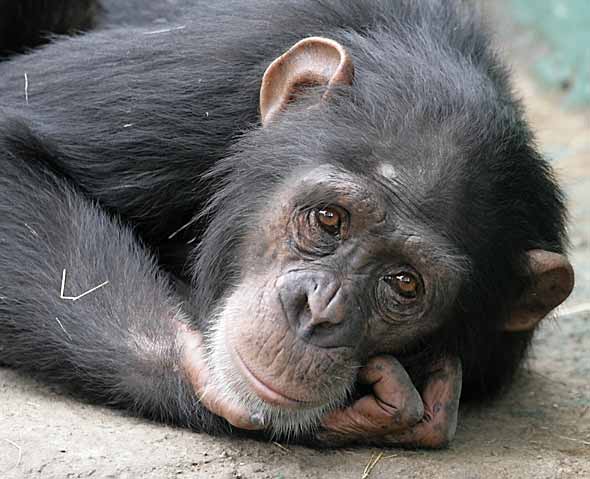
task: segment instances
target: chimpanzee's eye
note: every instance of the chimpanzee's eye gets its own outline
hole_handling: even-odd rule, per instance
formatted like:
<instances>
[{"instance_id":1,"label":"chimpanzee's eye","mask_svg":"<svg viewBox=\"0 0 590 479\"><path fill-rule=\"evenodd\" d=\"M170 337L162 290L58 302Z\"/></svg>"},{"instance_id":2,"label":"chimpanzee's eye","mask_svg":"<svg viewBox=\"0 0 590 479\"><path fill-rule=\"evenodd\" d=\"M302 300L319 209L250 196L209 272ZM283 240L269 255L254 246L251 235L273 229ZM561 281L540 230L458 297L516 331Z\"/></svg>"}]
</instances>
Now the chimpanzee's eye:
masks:
<instances>
[{"instance_id":1,"label":"chimpanzee's eye","mask_svg":"<svg viewBox=\"0 0 590 479\"><path fill-rule=\"evenodd\" d=\"M317 210L316 214L319 222L323 229L324 229L329 233L334 235L339 234L341 227L342 223L342 219L340 215L339 211L331 207L321 209Z\"/></svg>"},{"instance_id":2,"label":"chimpanzee's eye","mask_svg":"<svg viewBox=\"0 0 590 479\"><path fill-rule=\"evenodd\" d=\"M292 224L294 226L293 233L294 244L301 253L313 255L313 257L329 255L333 253L341 241L348 238L348 232L350 224L350 217L348 212L338 206L327 206L300 210L296 215Z\"/></svg>"},{"instance_id":3,"label":"chimpanzee's eye","mask_svg":"<svg viewBox=\"0 0 590 479\"><path fill-rule=\"evenodd\" d=\"M323 230L334 237L341 238L344 230L347 217L345 211L337 207L331 206L330 207L320 208L315 211L315 217L318 223Z\"/></svg>"},{"instance_id":4,"label":"chimpanzee's eye","mask_svg":"<svg viewBox=\"0 0 590 479\"><path fill-rule=\"evenodd\" d=\"M413 300L417 298L419 294L421 286L421 283L416 274L408 271L402 271L392 275L388 275L383 278L385 282L389 285L398 296L406 300Z\"/></svg>"}]
</instances>

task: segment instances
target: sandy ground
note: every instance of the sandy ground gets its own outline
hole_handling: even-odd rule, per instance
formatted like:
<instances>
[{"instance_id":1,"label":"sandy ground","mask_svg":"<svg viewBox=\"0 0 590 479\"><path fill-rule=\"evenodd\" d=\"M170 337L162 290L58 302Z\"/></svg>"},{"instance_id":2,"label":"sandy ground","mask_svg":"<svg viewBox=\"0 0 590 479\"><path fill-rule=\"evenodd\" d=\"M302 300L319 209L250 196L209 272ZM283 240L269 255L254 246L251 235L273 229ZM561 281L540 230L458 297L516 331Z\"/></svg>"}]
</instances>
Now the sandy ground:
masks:
<instances>
[{"instance_id":1,"label":"sandy ground","mask_svg":"<svg viewBox=\"0 0 590 479\"><path fill-rule=\"evenodd\" d=\"M492 479L505 478L590 478L590 315L588 303L590 299L590 113L566 113L560 107L560 99L539 91L524 72L517 72L519 89L527 104L542 147L551 157L570 196L572 215L572 254L579 285L557 321L548 321L539 335L533 355L514 388L504 399L482 408L463 408L457 436L450 449L440 452L360 449L319 452L300 447L290 447L245 440L221 439L170 428L129 417L120 412L82 404L8 370L0 369L0 478L177 478L263 479L422 478ZM384 453L368 477L362 475L373 454Z\"/></svg>"}]
</instances>

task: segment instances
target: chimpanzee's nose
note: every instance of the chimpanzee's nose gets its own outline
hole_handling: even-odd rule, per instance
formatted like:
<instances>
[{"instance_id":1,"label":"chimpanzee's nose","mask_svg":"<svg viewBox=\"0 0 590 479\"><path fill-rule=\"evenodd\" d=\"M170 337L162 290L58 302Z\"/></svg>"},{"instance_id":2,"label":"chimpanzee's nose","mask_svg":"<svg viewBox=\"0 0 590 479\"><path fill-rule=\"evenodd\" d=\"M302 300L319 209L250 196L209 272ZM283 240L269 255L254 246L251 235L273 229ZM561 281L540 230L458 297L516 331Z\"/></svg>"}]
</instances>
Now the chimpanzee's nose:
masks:
<instances>
[{"instance_id":1,"label":"chimpanzee's nose","mask_svg":"<svg viewBox=\"0 0 590 479\"><path fill-rule=\"evenodd\" d=\"M360 312L352 293L352 287L338 280L334 275L327 273L311 273L293 272L283 276L277 283L280 299L289 325L300 339L317 346L327 348L354 346L361 334L362 322L359 317Z\"/></svg>"}]
</instances>

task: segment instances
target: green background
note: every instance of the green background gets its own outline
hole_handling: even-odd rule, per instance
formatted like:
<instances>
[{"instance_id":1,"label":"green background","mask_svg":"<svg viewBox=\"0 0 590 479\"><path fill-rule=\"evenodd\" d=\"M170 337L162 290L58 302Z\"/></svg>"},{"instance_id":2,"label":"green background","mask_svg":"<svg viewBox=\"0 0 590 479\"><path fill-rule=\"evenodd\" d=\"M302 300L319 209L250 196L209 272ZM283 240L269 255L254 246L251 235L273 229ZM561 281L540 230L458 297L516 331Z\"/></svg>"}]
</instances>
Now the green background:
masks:
<instances>
[{"instance_id":1,"label":"green background","mask_svg":"<svg viewBox=\"0 0 590 479\"><path fill-rule=\"evenodd\" d=\"M536 76L544 84L552 88L558 88L566 92L565 102L567 106L581 107L590 105L590 0L510 0L510 5L513 10L515 20L529 30L533 31L535 36L543 42L547 50L547 54L536 60L533 69Z\"/></svg>"}]
</instances>

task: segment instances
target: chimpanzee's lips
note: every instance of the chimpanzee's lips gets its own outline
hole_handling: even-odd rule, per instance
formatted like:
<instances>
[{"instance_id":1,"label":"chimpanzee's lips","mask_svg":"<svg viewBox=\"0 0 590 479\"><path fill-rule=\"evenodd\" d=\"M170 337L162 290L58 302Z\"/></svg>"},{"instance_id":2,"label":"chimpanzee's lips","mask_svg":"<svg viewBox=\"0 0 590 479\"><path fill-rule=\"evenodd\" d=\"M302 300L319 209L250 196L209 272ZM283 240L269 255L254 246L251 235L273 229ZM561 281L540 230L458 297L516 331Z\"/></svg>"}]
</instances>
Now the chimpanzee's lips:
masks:
<instances>
[{"instance_id":1,"label":"chimpanzee's lips","mask_svg":"<svg viewBox=\"0 0 590 479\"><path fill-rule=\"evenodd\" d=\"M248 367L236 349L235 352L235 357L237 365L244 378L248 380L249 384L259 398L272 405L287 408L300 408L310 406L310 403L291 398L275 390L258 378Z\"/></svg>"}]
</instances>

